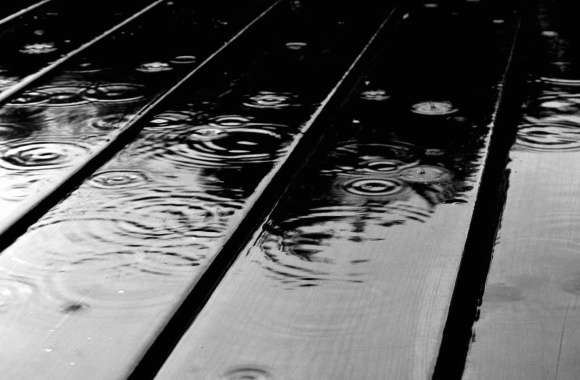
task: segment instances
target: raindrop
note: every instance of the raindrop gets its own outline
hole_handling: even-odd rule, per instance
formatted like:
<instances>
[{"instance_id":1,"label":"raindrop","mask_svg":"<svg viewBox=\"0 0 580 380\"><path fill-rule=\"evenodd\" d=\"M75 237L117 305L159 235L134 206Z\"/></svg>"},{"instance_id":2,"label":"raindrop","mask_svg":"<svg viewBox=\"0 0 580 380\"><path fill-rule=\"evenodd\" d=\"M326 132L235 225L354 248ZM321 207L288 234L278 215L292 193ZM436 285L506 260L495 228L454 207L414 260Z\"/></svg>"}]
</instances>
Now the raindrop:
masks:
<instances>
[{"instance_id":1,"label":"raindrop","mask_svg":"<svg viewBox=\"0 0 580 380\"><path fill-rule=\"evenodd\" d=\"M411 108L411 111L416 114L432 116L445 116L450 115L457 112L452 103L448 101L425 101L414 104Z\"/></svg>"},{"instance_id":2,"label":"raindrop","mask_svg":"<svg viewBox=\"0 0 580 380\"><path fill-rule=\"evenodd\" d=\"M223 116L219 116L212 119L209 125L220 127L239 127L244 125L250 122L249 118L237 115L225 115Z\"/></svg>"},{"instance_id":3,"label":"raindrop","mask_svg":"<svg viewBox=\"0 0 580 380\"><path fill-rule=\"evenodd\" d=\"M34 43L23 46L20 50L21 53L26 54L36 55L45 54L53 52L57 50L57 48L55 44L51 42L47 42L45 43Z\"/></svg>"},{"instance_id":4,"label":"raindrop","mask_svg":"<svg viewBox=\"0 0 580 380\"><path fill-rule=\"evenodd\" d=\"M112 102L129 102L138 100L144 97L143 90L144 90L143 86L126 83L115 83L111 84L105 84L94 87L85 92L85 97L91 101Z\"/></svg>"},{"instance_id":5,"label":"raindrop","mask_svg":"<svg viewBox=\"0 0 580 380\"><path fill-rule=\"evenodd\" d=\"M169 71L173 70L172 66L169 64L164 62L160 62L156 61L157 62L152 62L144 63L137 67L136 70L141 72L148 73L156 73Z\"/></svg>"},{"instance_id":6,"label":"raindrop","mask_svg":"<svg viewBox=\"0 0 580 380\"><path fill-rule=\"evenodd\" d=\"M89 148L70 142L36 142L25 144L18 146L12 147L5 151L0 158L0 166L6 169L15 170L31 170L54 169L66 167L71 165L76 160L86 156L89 152Z\"/></svg>"},{"instance_id":7,"label":"raindrop","mask_svg":"<svg viewBox=\"0 0 580 380\"><path fill-rule=\"evenodd\" d=\"M71 302L66 304L61 307L61 312L64 313L68 314L77 313L81 311L85 310L89 308L89 306L83 303L73 302Z\"/></svg>"},{"instance_id":8,"label":"raindrop","mask_svg":"<svg viewBox=\"0 0 580 380\"><path fill-rule=\"evenodd\" d=\"M418 165L402 170L399 174L399 178L400 178L409 183L423 183L421 184L448 182L452 177L450 172L446 169L441 167L429 165Z\"/></svg>"},{"instance_id":9,"label":"raindrop","mask_svg":"<svg viewBox=\"0 0 580 380\"><path fill-rule=\"evenodd\" d=\"M90 184L97 188L110 189L133 188L141 186L145 184L149 181L146 175L140 171L132 170L109 170L111 171L106 171L95 174L90 180Z\"/></svg>"}]
</instances>

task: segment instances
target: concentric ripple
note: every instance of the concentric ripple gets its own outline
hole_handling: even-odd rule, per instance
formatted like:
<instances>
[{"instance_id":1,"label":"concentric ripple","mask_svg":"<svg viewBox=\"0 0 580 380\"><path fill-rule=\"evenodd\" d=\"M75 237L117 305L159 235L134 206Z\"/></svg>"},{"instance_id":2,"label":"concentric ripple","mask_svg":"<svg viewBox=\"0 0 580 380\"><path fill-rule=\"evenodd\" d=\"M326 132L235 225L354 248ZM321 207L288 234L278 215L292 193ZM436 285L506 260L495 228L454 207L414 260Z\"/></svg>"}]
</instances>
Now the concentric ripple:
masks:
<instances>
[{"instance_id":1,"label":"concentric ripple","mask_svg":"<svg viewBox=\"0 0 580 380\"><path fill-rule=\"evenodd\" d=\"M296 97L294 94L286 92L282 92L260 91L258 94L248 97L248 100L243 103L244 106L252 108L265 109L282 109L298 105L295 102Z\"/></svg>"},{"instance_id":2,"label":"concentric ripple","mask_svg":"<svg viewBox=\"0 0 580 380\"><path fill-rule=\"evenodd\" d=\"M425 101L414 104L411 108L411 112L421 115L430 116L445 116L453 114L457 112L457 110L450 101Z\"/></svg>"},{"instance_id":3,"label":"concentric ripple","mask_svg":"<svg viewBox=\"0 0 580 380\"><path fill-rule=\"evenodd\" d=\"M361 92L360 96L363 100L379 102L385 101L391 98L391 97L385 90L381 89L376 89L378 90L366 90L362 92Z\"/></svg>"},{"instance_id":4,"label":"concentric ripple","mask_svg":"<svg viewBox=\"0 0 580 380\"><path fill-rule=\"evenodd\" d=\"M180 139L166 146L157 152L158 157L168 160L181 167L198 167L225 166L270 162L279 157L283 152L283 139L282 134L278 132L276 126L266 125L247 125L240 127L217 128L211 126L193 128L189 131L189 135L185 141Z\"/></svg>"},{"instance_id":5,"label":"concentric ripple","mask_svg":"<svg viewBox=\"0 0 580 380\"><path fill-rule=\"evenodd\" d=\"M523 124L518 130L516 141L517 147L525 150L536 151L576 151L580 150L580 126L565 124Z\"/></svg>"},{"instance_id":6,"label":"concentric ripple","mask_svg":"<svg viewBox=\"0 0 580 380\"><path fill-rule=\"evenodd\" d=\"M139 187L149 182L148 177L142 172L134 170L110 170L108 171L100 172L96 174L90 179L89 183L96 187L106 189L118 189Z\"/></svg>"},{"instance_id":7,"label":"concentric ripple","mask_svg":"<svg viewBox=\"0 0 580 380\"><path fill-rule=\"evenodd\" d=\"M368 196L395 197L406 191L407 188L403 182L395 179L371 178L365 178L355 179L347 181L343 184L344 189L349 193L362 196Z\"/></svg>"},{"instance_id":8,"label":"concentric ripple","mask_svg":"<svg viewBox=\"0 0 580 380\"><path fill-rule=\"evenodd\" d=\"M140 65L136 68L137 71L145 73L154 73L165 72L173 70L173 67L169 64L165 62L156 61L154 62L150 62L144 63Z\"/></svg>"},{"instance_id":9,"label":"concentric ripple","mask_svg":"<svg viewBox=\"0 0 580 380\"><path fill-rule=\"evenodd\" d=\"M40 105L48 101L50 94L44 93L37 91L26 91L11 99L8 104L12 106L27 106Z\"/></svg>"},{"instance_id":10,"label":"concentric ripple","mask_svg":"<svg viewBox=\"0 0 580 380\"><path fill-rule=\"evenodd\" d=\"M442 167L430 165L419 165L404 169L399 173L399 177L406 182L411 183L429 184L436 183L446 182L451 180L452 176L450 172L446 169Z\"/></svg>"},{"instance_id":11,"label":"concentric ripple","mask_svg":"<svg viewBox=\"0 0 580 380\"><path fill-rule=\"evenodd\" d=\"M5 169L14 170L32 170L55 169L61 168L69 166L79 159L86 156L89 152L89 148L81 145L69 142L35 142L12 147L5 151L0 158L0 166Z\"/></svg>"},{"instance_id":12,"label":"concentric ripple","mask_svg":"<svg viewBox=\"0 0 580 380\"><path fill-rule=\"evenodd\" d=\"M36 43L28 44L22 47L19 51L24 54L34 55L38 55L50 53L56 51L57 49L56 45L52 42L46 42L44 43Z\"/></svg>"},{"instance_id":13,"label":"concentric ripple","mask_svg":"<svg viewBox=\"0 0 580 380\"><path fill-rule=\"evenodd\" d=\"M47 87L38 88L37 92L41 94L46 94L46 100L42 102L43 105L50 106L69 106L80 105L88 102L84 95L85 89L84 87L70 86L51 86Z\"/></svg>"},{"instance_id":14,"label":"concentric ripple","mask_svg":"<svg viewBox=\"0 0 580 380\"><path fill-rule=\"evenodd\" d=\"M108 102L130 102L138 100L144 97L144 87L136 84L122 83L114 83L112 84L105 84L97 86L87 90L84 96L91 101Z\"/></svg>"}]
</instances>

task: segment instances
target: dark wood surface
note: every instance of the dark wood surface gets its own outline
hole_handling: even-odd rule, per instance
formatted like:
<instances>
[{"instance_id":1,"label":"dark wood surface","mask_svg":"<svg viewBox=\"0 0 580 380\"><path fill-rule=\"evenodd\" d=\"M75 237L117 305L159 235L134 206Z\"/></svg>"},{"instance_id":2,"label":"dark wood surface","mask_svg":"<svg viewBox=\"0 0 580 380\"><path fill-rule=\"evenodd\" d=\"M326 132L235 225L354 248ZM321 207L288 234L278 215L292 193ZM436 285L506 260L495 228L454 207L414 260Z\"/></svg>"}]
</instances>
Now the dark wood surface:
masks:
<instances>
[{"instance_id":1,"label":"dark wood surface","mask_svg":"<svg viewBox=\"0 0 580 380\"><path fill-rule=\"evenodd\" d=\"M267 16L265 24L249 33L248 41L232 46L219 61L148 118L141 134L77 190L45 215L0 256L0 267L6 284L13 287L12 303L0 317L0 326L6 344L0 353L0 363L8 378L122 378L128 376L184 299L277 175L297 146L310 135L315 124L356 71L376 37L383 32L392 11L392 4L369 3L369 7L337 6L330 12L322 5L306 5L295 8L286 3L281 11ZM264 91L275 91L285 98L281 107L270 107L270 95ZM207 135L217 131L227 137L207 145ZM218 147L214 155L206 153Z\"/></svg>"},{"instance_id":2,"label":"dark wood surface","mask_svg":"<svg viewBox=\"0 0 580 380\"><path fill-rule=\"evenodd\" d=\"M398 34L399 43L387 50L372 69L367 73L338 120L327 128L334 133L281 200L228 271L160 371L156 379L226 378L282 379L426 379L433 373L456 276L463 252L490 140L497 104L516 29L509 17L494 23L485 12L453 13L428 7L411 17ZM449 117L418 116L409 111L418 101L451 99L459 111ZM493 32L498 40L481 42ZM434 46L430 41L445 41L445 45Z\"/></svg>"},{"instance_id":3,"label":"dark wood surface","mask_svg":"<svg viewBox=\"0 0 580 380\"><path fill-rule=\"evenodd\" d=\"M530 79L525 92L528 96L519 125L515 143L510 154L507 199L480 310L480 316L474 327L474 337L466 364L465 379L578 379L580 372L580 364L577 359L580 351L579 329L578 296L580 290L578 216L580 212L578 166L580 142L578 112L578 68L580 64L576 46L579 40L574 28L573 11L562 4L539 1L538 8L531 9L539 19L532 38L536 47L530 54L530 61L534 62Z\"/></svg>"}]
</instances>

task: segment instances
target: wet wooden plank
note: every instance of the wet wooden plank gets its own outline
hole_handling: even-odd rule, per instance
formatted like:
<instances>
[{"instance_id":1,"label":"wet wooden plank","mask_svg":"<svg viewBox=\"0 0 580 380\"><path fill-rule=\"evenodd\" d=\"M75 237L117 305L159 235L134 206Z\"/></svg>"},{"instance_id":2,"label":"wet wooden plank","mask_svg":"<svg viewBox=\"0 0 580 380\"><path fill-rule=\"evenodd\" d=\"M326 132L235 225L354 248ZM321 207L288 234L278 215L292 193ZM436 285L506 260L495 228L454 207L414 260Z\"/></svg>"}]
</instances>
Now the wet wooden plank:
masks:
<instances>
[{"instance_id":1,"label":"wet wooden plank","mask_svg":"<svg viewBox=\"0 0 580 380\"><path fill-rule=\"evenodd\" d=\"M431 5L410 18L398 35L398 44L383 55L373 70L364 75L351 103L329 130L336 131L291 187L231 267L158 374L157 379L222 378L345 379L426 379L432 374L452 292L485 161L502 84L516 29L513 19L492 17L480 8L438 9Z\"/></svg>"},{"instance_id":2,"label":"wet wooden plank","mask_svg":"<svg viewBox=\"0 0 580 380\"><path fill-rule=\"evenodd\" d=\"M0 248L8 245L27 227L75 186L73 178L81 181L103 161L103 152L130 130L135 128L138 120L165 96L179 86L181 82L209 63L217 54L235 41L241 32L249 28L271 10L273 2L258 0L246 3L243 9L231 6L227 7L220 1L207 5L187 2L165 6L142 17L124 31L115 33L102 44L94 47L62 67L57 75L32 87L0 109L0 205L4 213L0 216ZM203 39L182 38L191 35L204 35Z\"/></svg>"},{"instance_id":3,"label":"wet wooden plank","mask_svg":"<svg viewBox=\"0 0 580 380\"><path fill-rule=\"evenodd\" d=\"M0 26L4 27L15 20L17 20L27 14L40 11L43 7L57 0L27 0L23 1L13 0L3 1L0 5Z\"/></svg>"},{"instance_id":4,"label":"wet wooden plank","mask_svg":"<svg viewBox=\"0 0 580 380\"><path fill-rule=\"evenodd\" d=\"M321 3L286 2L259 27L249 32L244 42L233 46L176 96L161 105L137 138L66 199L42 218L0 256L0 282L7 295L6 306L0 316L0 333L6 343L0 353L0 369L10 378L122 378L128 376L184 299L258 200L299 142L311 133L312 127L360 61L368 43L392 11L391 3L369 1L365 7ZM140 378L152 377L154 373L144 373ZM20 360L23 354L28 358L25 364Z\"/></svg>"},{"instance_id":5,"label":"wet wooden plank","mask_svg":"<svg viewBox=\"0 0 580 380\"><path fill-rule=\"evenodd\" d=\"M540 1L536 9L540 27L535 36L534 69L526 92L529 96L525 104L515 143L510 154L507 200L478 319L474 327L474 340L471 345L464 375L466 379L577 379L580 372L580 364L577 359L580 351L579 337L580 315L578 311L578 295L580 290L578 218L580 214L578 167L580 147L578 93L580 66L577 49L578 37L573 31L574 22L571 11L561 4Z\"/></svg>"}]
</instances>

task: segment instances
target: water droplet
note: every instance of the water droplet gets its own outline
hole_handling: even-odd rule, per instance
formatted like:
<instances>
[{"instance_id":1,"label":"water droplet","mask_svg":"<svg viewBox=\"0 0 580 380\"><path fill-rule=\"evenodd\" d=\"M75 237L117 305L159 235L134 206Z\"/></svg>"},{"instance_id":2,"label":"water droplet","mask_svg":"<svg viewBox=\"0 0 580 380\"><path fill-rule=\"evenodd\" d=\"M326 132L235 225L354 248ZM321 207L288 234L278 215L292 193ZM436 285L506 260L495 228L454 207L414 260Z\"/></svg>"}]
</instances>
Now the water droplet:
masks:
<instances>
[{"instance_id":1,"label":"water droplet","mask_svg":"<svg viewBox=\"0 0 580 380\"><path fill-rule=\"evenodd\" d=\"M553 124L524 124L519 127L516 139L516 147L524 150L537 151L576 151L580 149L580 128L575 125L551 123Z\"/></svg>"},{"instance_id":2,"label":"water droplet","mask_svg":"<svg viewBox=\"0 0 580 380\"><path fill-rule=\"evenodd\" d=\"M197 62L197 57L192 55L180 55L175 57L170 60L170 63L175 64L192 64Z\"/></svg>"},{"instance_id":3,"label":"water droplet","mask_svg":"<svg viewBox=\"0 0 580 380\"><path fill-rule=\"evenodd\" d=\"M296 51L301 50L307 46L307 44L306 42L302 42L297 41L293 42L287 42L285 45L288 49Z\"/></svg>"},{"instance_id":4,"label":"water droplet","mask_svg":"<svg viewBox=\"0 0 580 380\"><path fill-rule=\"evenodd\" d=\"M296 97L295 95L285 92L281 92L261 91L256 95L250 96L247 101L243 103L246 107L254 108L267 109L282 109L297 105L293 101Z\"/></svg>"},{"instance_id":5,"label":"water droplet","mask_svg":"<svg viewBox=\"0 0 580 380\"><path fill-rule=\"evenodd\" d=\"M66 71L74 73L93 73L98 72L103 70L101 67L97 66L95 62L87 61L81 61L70 67L66 69Z\"/></svg>"},{"instance_id":6,"label":"water droplet","mask_svg":"<svg viewBox=\"0 0 580 380\"><path fill-rule=\"evenodd\" d=\"M411 111L416 114L432 116L445 116L450 115L457 112L452 103L448 101L425 101L414 104L411 108Z\"/></svg>"},{"instance_id":7,"label":"water droplet","mask_svg":"<svg viewBox=\"0 0 580 380\"><path fill-rule=\"evenodd\" d=\"M222 378L225 380L267 380L271 379L271 375L266 371L262 369L248 366L249 367L237 367L230 370L225 373Z\"/></svg>"},{"instance_id":8,"label":"water droplet","mask_svg":"<svg viewBox=\"0 0 580 380\"><path fill-rule=\"evenodd\" d=\"M141 186L145 184L149 181L146 175L140 171L132 170L109 170L111 171L106 171L95 174L90 180L91 185L99 188L108 189L133 188Z\"/></svg>"},{"instance_id":9,"label":"water droplet","mask_svg":"<svg viewBox=\"0 0 580 380\"><path fill-rule=\"evenodd\" d=\"M504 21L506 20L497 18L492 20L493 23L498 25L503 24L506 22Z\"/></svg>"},{"instance_id":10,"label":"water droplet","mask_svg":"<svg viewBox=\"0 0 580 380\"><path fill-rule=\"evenodd\" d=\"M9 148L2 155L0 159L0 166L6 169L15 170L31 170L54 169L70 166L74 161L87 156L89 151L89 148L70 142L35 142Z\"/></svg>"},{"instance_id":11,"label":"water droplet","mask_svg":"<svg viewBox=\"0 0 580 380\"><path fill-rule=\"evenodd\" d=\"M54 350L54 349L49 347L48 347L43 350L48 353L55 351Z\"/></svg>"},{"instance_id":12,"label":"water droplet","mask_svg":"<svg viewBox=\"0 0 580 380\"><path fill-rule=\"evenodd\" d=\"M425 3L424 6L426 8L431 8L429 9L438 8L439 6L439 4L435 3Z\"/></svg>"},{"instance_id":13,"label":"water droplet","mask_svg":"<svg viewBox=\"0 0 580 380\"><path fill-rule=\"evenodd\" d=\"M371 178L361 178L359 179L355 179L345 182L343 186L346 191L352 194L363 196L395 196L404 192L408 189L403 182L395 179Z\"/></svg>"},{"instance_id":14,"label":"water droplet","mask_svg":"<svg viewBox=\"0 0 580 380\"><path fill-rule=\"evenodd\" d=\"M389 99L390 99L390 95L388 95L386 91L381 89L376 89L378 90L367 90L362 92L360 96L362 100L375 101L379 102L381 101L385 101Z\"/></svg>"},{"instance_id":15,"label":"water droplet","mask_svg":"<svg viewBox=\"0 0 580 380\"><path fill-rule=\"evenodd\" d=\"M125 83L115 83L113 84L103 84L90 89L85 92L85 97L91 101L112 102L129 102L138 100L144 97L144 90L143 86Z\"/></svg>"},{"instance_id":16,"label":"water droplet","mask_svg":"<svg viewBox=\"0 0 580 380\"><path fill-rule=\"evenodd\" d=\"M23 46L20 50L21 53L26 54L36 55L45 54L53 52L57 50L57 48L55 44L51 42L47 42L45 43L34 43Z\"/></svg>"},{"instance_id":17,"label":"water droplet","mask_svg":"<svg viewBox=\"0 0 580 380\"><path fill-rule=\"evenodd\" d=\"M405 181L411 183L423 183L421 184L448 182L452 177L450 172L446 169L441 167L429 165L418 165L403 170L399 173L399 177Z\"/></svg>"},{"instance_id":18,"label":"water droplet","mask_svg":"<svg viewBox=\"0 0 580 380\"><path fill-rule=\"evenodd\" d=\"M169 64L164 62L160 62L156 61L158 62L152 62L144 63L137 67L136 70L141 72L148 73L156 73L169 71L173 70L173 67Z\"/></svg>"}]
</instances>

